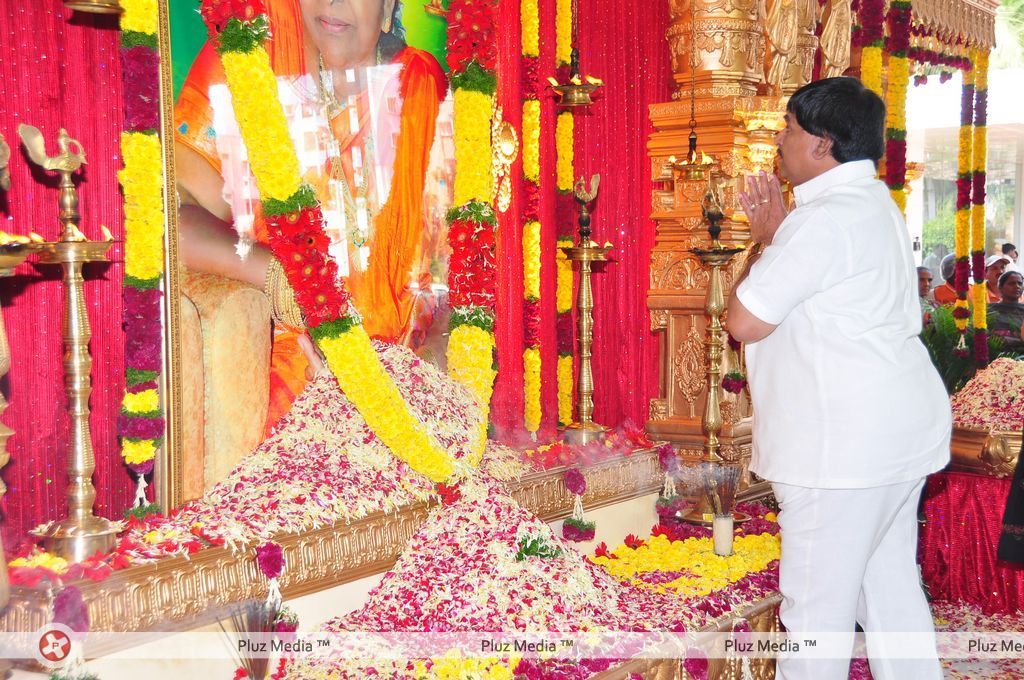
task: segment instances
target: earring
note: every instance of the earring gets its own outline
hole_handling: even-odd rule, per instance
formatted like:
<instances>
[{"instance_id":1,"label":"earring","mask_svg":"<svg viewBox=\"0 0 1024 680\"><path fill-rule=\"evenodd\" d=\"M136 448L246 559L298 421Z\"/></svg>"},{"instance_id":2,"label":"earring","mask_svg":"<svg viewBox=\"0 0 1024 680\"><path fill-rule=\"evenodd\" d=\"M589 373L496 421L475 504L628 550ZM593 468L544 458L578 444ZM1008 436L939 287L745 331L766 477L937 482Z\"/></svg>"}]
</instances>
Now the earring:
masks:
<instances>
[{"instance_id":1,"label":"earring","mask_svg":"<svg viewBox=\"0 0 1024 680\"><path fill-rule=\"evenodd\" d=\"M386 33L390 33L392 26L392 20L389 16L383 23L382 28L382 32Z\"/></svg>"}]
</instances>

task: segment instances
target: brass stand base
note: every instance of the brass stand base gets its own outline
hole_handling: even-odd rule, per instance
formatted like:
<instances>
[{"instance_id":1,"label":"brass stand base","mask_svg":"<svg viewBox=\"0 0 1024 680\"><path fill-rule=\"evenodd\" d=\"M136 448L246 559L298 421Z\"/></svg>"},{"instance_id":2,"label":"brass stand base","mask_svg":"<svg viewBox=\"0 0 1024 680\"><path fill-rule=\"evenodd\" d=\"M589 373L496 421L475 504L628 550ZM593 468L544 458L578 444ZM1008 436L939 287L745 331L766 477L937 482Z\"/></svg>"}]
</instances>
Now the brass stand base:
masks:
<instances>
[{"instance_id":1,"label":"brass stand base","mask_svg":"<svg viewBox=\"0 0 1024 680\"><path fill-rule=\"evenodd\" d=\"M675 517L679 520L687 523L711 527L713 524L714 513L702 513L699 507L695 507L684 513L677 513ZM735 524L739 524L748 521L753 518L749 514L734 511L733 516L733 520Z\"/></svg>"},{"instance_id":2,"label":"brass stand base","mask_svg":"<svg viewBox=\"0 0 1024 680\"><path fill-rule=\"evenodd\" d=\"M585 445L594 442L603 441L608 430L608 428L592 422L578 423L565 427L563 431L567 442L577 445Z\"/></svg>"},{"instance_id":3,"label":"brass stand base","mask_svg":"<svg viewBox=\"0 0 1024 680\"><path fill-rule=\"evenodd\" d=\"M47 550L71 562L78 563L98 552L107 553L111 551L116 543L118 531L122 528L119 523L115 523L103 518L92 516L81 522L69 519L50 526L35 534L42 539Z\"/></svg>"}]
</instances>

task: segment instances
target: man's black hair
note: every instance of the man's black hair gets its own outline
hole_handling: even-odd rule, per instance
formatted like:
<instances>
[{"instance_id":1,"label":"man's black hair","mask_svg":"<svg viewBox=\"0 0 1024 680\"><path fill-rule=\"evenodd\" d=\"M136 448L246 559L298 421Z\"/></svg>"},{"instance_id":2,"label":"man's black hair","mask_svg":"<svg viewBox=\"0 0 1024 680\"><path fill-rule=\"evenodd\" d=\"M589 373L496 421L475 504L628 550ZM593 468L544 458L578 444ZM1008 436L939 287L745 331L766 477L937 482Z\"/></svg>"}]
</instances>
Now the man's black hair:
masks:
<instances>
[{"instance_id":1,"label":"man's black hair","mask_svg":"<svg viewBox=\"0 0 1024 680\"><path fill-rule=\"evenodd\" d=\"M787 105L787 111L796 118L797 124L811 135L832 139L831 155L840 163L866 159L876 162L885 154L885 104L879 96L867 88L857 79L849 77L835 77L812 82L802 87L793 94Z\"/></svg>"},{"instance_id":2,"label":"man's black hair","mask_svg":"<svg viewBox=\"0 0 1024 680\"><path fill-rule=\"evenodd\" d=\"M1002 246L1002 254L1008 255L1016 249L1015 245L1011 243L1004 243Z\"/></svg>"}]
</instances>

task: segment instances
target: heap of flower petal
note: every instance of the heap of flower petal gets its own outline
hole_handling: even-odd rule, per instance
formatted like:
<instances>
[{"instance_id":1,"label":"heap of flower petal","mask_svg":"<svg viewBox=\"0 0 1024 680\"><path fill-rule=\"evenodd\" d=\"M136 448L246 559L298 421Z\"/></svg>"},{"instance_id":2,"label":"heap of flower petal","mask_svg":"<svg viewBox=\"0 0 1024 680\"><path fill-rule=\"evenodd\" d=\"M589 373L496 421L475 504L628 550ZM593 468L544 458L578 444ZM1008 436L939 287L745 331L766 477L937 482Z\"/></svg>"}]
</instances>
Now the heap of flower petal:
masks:
<instances>
[{"instance_id":1,"label":"heap of flower petal","mask_svg":"<svg viewBox=\"0 0 1024 680\"><path fill-rule=\"evenodd\" d=\"M728 611L729 603L708 607L688 602L674 594L659 592L620 581L564 543L545 523L495 489L468 488L459 502L433 510L394 567L370 593L364 608L326 623L323 630L335 633L365 631L430 632L490 632L505 631L544 632L696 630ZM347 658L303 658L289 671L289 678L346 677L419 677L430 662L390 661L382 659L357 662ZM548 545L562 549L558 557L515 559L522 536L541 537ZM747 588L742 597L746 603L770 593L770 583Z\"/></svg>"},{"instance_id":2,"label":"heap of flower petal","mask_svg":"<svg viewBox=\"0 0 1024 680\"><path fill-rule=\"evenodd\" d=\"M270 436L251 454L242 459L232 472L199 500L189 503L169 517L155 516L134 525L124 543L125 553L137 560L157 558L186 551L200 537L205 544L241 546L265 541L282 532L297 532L363 517L378 511L392 511L435 495L435 485L392 455L368 427L354 406L345 397L332 375L314 378ZM466 459L484 433L478 426L481 411L467 390L405 348L377 343L382 362L415 414L425 422L441 445L454 452L457 462ZM508 478L518 473L512 461L518 454L490 443L480 473Z\"/></svg>"}]
</instances>

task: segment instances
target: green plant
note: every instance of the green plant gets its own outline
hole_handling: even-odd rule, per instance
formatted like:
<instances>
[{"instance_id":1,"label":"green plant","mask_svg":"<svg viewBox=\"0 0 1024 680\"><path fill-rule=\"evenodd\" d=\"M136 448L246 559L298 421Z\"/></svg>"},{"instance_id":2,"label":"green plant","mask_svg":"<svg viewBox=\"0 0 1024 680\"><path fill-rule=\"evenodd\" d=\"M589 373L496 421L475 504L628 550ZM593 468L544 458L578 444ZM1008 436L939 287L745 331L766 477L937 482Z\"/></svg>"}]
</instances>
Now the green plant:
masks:
<instances>
[{"instance_id":1,"label":"green plant","mask_svg":"<svg viewBox=\"0 0 1024 680\"><path fill-rule=\"evenodd\" d=\"M973 350L974 327L968 325L965 340L967 350L965 354L956 352L960 339L960 335L949 307L938 307L932 313L930 322L923 330L921 338L949 394L957 392L974 376L978 369ZM1020 354L1004 349L1002 339L991 334L988 339L990 360L1001 357L1022 358Z\"/></svg>"},{"instance_id":2,"label":"green plant","mask_svg":"<svg viewBox=\"0 0 1024 680\"><path fill-rule=\"evenodd\" d=\"M520 538L519 545L519 549L515 557L517 561L522 561L529 557L550 558L554 558L558 557L563 553L560 548L549 545L543 537L526 535Z\"/></svg>"}]
</instances>

